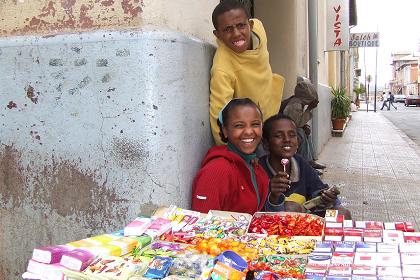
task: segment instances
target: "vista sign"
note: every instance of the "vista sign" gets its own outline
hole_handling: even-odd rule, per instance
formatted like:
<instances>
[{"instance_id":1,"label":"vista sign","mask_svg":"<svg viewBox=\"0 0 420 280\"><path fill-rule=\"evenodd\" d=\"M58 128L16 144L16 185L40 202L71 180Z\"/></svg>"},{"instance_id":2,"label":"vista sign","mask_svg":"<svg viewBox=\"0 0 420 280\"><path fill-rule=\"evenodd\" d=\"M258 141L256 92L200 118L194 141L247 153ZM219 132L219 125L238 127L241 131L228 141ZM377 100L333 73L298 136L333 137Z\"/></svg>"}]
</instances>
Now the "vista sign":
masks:
<instances>
[{"instance_id":1,"label":"vista sign","mask_svg":"<svg viewBox=\"0 0 420 280\"><path fill-rule=\"evenodd\" d=\"M327 3L326 31L326 51L339 51L348 50L349 46L349 0L328 0Z\"/></svg>"}]
</instances>

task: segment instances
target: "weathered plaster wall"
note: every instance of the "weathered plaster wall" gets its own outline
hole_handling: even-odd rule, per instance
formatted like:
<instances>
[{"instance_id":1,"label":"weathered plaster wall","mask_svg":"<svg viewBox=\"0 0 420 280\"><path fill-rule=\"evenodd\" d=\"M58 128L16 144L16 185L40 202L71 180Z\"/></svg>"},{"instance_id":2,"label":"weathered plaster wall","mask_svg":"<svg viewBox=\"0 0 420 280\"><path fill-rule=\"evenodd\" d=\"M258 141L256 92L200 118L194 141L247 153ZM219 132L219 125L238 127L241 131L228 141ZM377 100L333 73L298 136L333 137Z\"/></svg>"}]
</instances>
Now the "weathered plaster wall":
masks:
<instances>
[{"instance_id":1,"label":"weathered plaster wall","mask_svg":"<svg viewBox=\"0 0 420 280\"><path fill-rule=\"evenodd\" d=\"M268 37L270 57L270 62L274 72L277 72L285 77L286 82L283 99L293 95L297 75L309 77L308 12L308 0L285 0L281 1L275 0L254 0L255 6L255 15L263 21ZM316 132L312 136L317 138L313 141L318 148L317 152L320 153L323 147L331 136L330 127L330 93L325 86L328 82L327 78L331 75L328 71L328 66L332 65L327 52L324 52L325 48L325 3L318 0L318 31L318 52L318 85L320 102L316 110L317 118L312 125ZM332 73L340 73L334 68Z\"/></svg>"},{"instance_id":2,"label":"weathered plaster wall","mask_svg":"<svg viewBox=\"0 0 420 280\"><path fill-rule=\"evenodd\" d=\"M219 0L119 0L42 0L38 1L18 0L2 0L0 4L0 67L0 195L0 279L17 279L24 270L32 249L36 246L61 243L120 228L140 212L148 213L158 204L175 203L188 208L191 182L200 161L211 142L208 120L208 90L209 70L214 49L206 43L214 43L210 13Z\"/></svg>"},{"instance_id":3,"label":"weathered plaster wall","mask_svg":"<svg viewBox=\"0 0 420 280\"><path fill-rule=\"evenodd\" d=\"M327 31L326 20L327 15L326 13L327 5L327 1L318 1L318 47L317 45L318 51L318 59L319 63L318 72L318 79L319 83L326 85L333 85L330 80L335 78L331 76L335 74L335 69L331 72L332 67L334 67L337 63L332 56L333 52L326 52L326 35Z\"/></svg>"},{"instance_id":4,"label":"weathered plaster wall","mask_svg":"<svg viewBox=\"0 0 420 280\"><path fill-rule=\"evenodd\" d=\"M317 112L318 116L316 119L318 123L311 124L318 129L317 135L318 137L314 143L316 151L318 151L318 154L322 152L323 148L331 137L331 92L329 86L321 83L318 83L318 91L319 103L317 107Z\"/></svg>"},{"instance_id":5,"label":"weathered plaster wall","mask_svg":"<svg viewBox=\"0 0 420 280\"><path fill-rule=\"evenodd\" d=\"M37 246L63 243L91 235L120 229L140 212L148 214L156 205L172 203L189 208L191 182L203 155L211 144L208 120L208 85L213 46L171 31L123 31L68 34L44 38L26 36L0 39L0 173L0 279L16 279L24 270L32 249Z\"/></svg>"},{"instance_id":6,"label":"weathered plaster wall","mask_svg":"<svg viewBox=\"0 0 420 280\"><path fill-rule=\"evenodd\" d=\"M283 98L286 98L292 95L296 82L297 75L306 75L302 72L306 67L306 48L302 49L301 41L306 42L306 30L300 30L305 27L299 21L305 22L304 18L297 18L302 13L298 11L302 8L302 1L290 0L285 0L281 1L275 0L255 0L255 17L261 19L264 24L268 39L268 47L270 54L270 63L274 73L278 73L286 79Z\"/></svg>"},{"instance_id":7,"label":"weathered plaster wall","mask_svg":"<svg viewBox=\"0 0 420 280\"><path fill-rule=\"evenodd\" d=\"M221 0L144 0L143 12L141 15L141 25L150 25L160 27L167 27L199 38L210 43L215 44L215 37L212 32L213 31L213 27L211 19L211 15L214 8Z\"/></svg>"},{"instance_id":8,"label":"weathered plaster wall","mask_svg":"<svg viewBox=\"0 0 420 280\"><path fill-rule=\"evenodd\" d=\"M143 28L146 24L158 28L168 28L197 37L205 41L214 43L214 37L212 33L211 12L218 2L217 0L138 0L42 0L38 1L24 0L1 0L0 5L0 36L27 35L42 35L46 36L63 33L70 33L103 29L112 29Z\"/></svg>"},{"instance_id":9,"label":"weathered plaster wall","mask_svg":"<svg viewBox=\"0 0 420 280\"><path fill-rule=\"evenodd\" d=\"M0 2L1 30L2 36L18 35L51 34L103 28L113 28L117 27L121 28L138 26L140 21L139 15L142 11L143 2L139 0L123 0L119 1L109 0L97 0L93 1L81 0L47 0L39 1L17 0L7 0Z\"/></svg>"}]
</instances>

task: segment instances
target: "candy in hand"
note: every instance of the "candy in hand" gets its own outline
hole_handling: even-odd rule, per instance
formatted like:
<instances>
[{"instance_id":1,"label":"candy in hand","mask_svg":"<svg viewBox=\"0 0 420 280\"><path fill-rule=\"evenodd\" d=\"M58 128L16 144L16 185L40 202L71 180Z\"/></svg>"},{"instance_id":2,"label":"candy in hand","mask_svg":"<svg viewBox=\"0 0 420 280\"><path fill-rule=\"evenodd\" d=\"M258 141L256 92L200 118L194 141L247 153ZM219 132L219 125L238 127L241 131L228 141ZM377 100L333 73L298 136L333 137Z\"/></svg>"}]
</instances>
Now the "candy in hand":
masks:
<instances>
[{"instance_id":1,"label":"candy in hand","mask_svg":"<svg viewBox=\"0 0 420 280\"><path fill-rule=\"evenodd\" d=\"M284 159L281 159L281 164L283 165L283 169L285 169L282 171L286 172L286 167L289 162L290 161L286 158L282 158Z\"/></svg>"}]
</instances>

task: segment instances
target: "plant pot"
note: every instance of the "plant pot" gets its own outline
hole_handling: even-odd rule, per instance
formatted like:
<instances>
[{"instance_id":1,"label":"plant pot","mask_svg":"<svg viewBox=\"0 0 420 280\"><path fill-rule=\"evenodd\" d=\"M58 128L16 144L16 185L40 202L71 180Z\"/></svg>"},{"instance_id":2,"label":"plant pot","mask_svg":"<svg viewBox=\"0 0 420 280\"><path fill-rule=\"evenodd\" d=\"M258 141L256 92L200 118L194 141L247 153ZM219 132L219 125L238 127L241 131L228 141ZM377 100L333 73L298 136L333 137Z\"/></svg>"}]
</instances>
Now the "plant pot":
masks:
<instances>
[{"instance_id":1,"label":"plant pot","mask_svg":"<svg viewBox=\"0 0 420 280\"><path fill-rule=\"evenodd\" d=\"M334 86L331 90L332 95L331 104L331 118L334 119L339 119L344 118L344 119L348 116L350 112L351 102L350 98L346 95L346 91L345 88L334 88Z\"/></svg>"},{"instance_id":2,"label":"plant pot","mask_svg":"<svg viewBox=\"0 0 420 280\"><path fill-rule=\"evenodd\" d=\"M344 124L345 126L346 119L334 119L332 120L333 130L343 130L344 128Z\"/></svg>"}]
</instances>

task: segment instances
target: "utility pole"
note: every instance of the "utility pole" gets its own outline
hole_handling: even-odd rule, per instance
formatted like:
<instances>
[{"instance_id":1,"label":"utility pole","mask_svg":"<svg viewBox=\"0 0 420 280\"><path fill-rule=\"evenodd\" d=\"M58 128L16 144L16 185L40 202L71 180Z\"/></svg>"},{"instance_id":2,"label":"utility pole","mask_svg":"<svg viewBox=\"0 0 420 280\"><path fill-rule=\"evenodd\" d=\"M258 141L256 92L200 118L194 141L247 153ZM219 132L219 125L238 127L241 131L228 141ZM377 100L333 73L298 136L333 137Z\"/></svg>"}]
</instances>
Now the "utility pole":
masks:
<instances>
[{"instance_id":1,"label":"utility pole","mask_svg":"<svg viewBox=\"0 0 420 280\"><path fill-rule=\"evenodd\" d=\"M369 99L369 90L370 92L369 88L369 85L372 79L372 76L371 75L367 75L366 79L367 85L367 113L369 110L368 111Z\"/></svg>"},{"instance_id":2,"label":"utility pole","mask_svg":"<svg viewBox=\"0 0 420 280\"><path fill-rule=\"evenodd\" d=\"M308 18L309 40L309 77L312 83L318 91L318 50L317 46L318 38L318 28L317 30L318 22L318 0L308 0ZM313 111L312 123L312 131L311 135L313 143L314 153L316 155L319 153L318 149L319 127L318 123L319 119L318 110L316 107Z\"/></svg>"}]
</instances>

